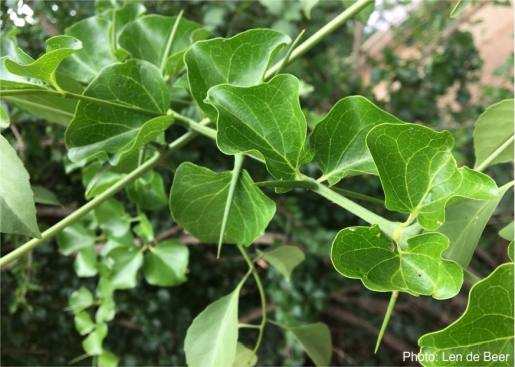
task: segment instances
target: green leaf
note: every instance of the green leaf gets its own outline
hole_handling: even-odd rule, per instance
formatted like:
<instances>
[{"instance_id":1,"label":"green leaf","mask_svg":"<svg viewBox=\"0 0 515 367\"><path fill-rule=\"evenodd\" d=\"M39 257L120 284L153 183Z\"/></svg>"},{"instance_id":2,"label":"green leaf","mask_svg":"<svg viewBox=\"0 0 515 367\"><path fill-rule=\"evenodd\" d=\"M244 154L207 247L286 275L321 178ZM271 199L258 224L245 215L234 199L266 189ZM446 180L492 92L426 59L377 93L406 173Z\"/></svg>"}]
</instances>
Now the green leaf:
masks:
<instances>
[{"instance_id":1,"label":"green leaf","mask_svg":"<svg viewBox=\"0 0 515 367\"><path fill-rule=\"evenodd\" d=\"M105 67L117 61L112 52L109 32L110 22L104 19L97 17L90 17L74 24L65 30L65 35L74 37L81 40L83 48L62 63L59 69L62 72L77 80L86 84L90 83L100 72Z\"/></svg>"},{"instance_id":2,"label":"green leaf","mask_svg":"<svg viewBox=\"0 0 515 367\"><path fill-rule=\"evenodd\" d=\"M313 324L305 325L297 327L290 327L279 324L283 328L290 332L293 336L301 345L316 366L327 366L330 364L332 351L332 342L329 328L323 323L318 322Z\"/></svg>"},{"instance_id":3,"label":"green leaf","mask_svg":"<svg viewBox=\"0 0 515 367\"><path fill-rule=\"evenodd\" d=\"M5 60L5 66L8 71L13 74L29 78L39 79L47 82L55 87L56 89L61 91L61 89L57 83L55 73L58 67L63 60L69 56L82 48L82 44L77 38L66 36L55 36L46 41L47 46L45 54L35 61L29 64L21 64L15 61L8 59Z\"/></svg>"},{"instance_id":4,"label":"green leaf","mask_svg":"<svg viewBox=\"0 0 515 367\"><path fill-rule=\"evenodd\" d=\"M416 296L421 295L430 295L437 299L446 299L455 296L460 290L463 280L463 275L461 267L453 261L442 259L441 254L444 249L448 247L449 241L445 236L439 233L425 233L408 239L408 248L404 250L400 249L393 241L380 231L379 226L375 225L371 227L352 227L344 229L338 233L332 245L331 258L336 270L345 276L350 278L361 279L364 285L371 290L384 292L397 290L409 293Z\"/></svg>"},{"instance_id":5,"label":"green leaf","mask_svg":"<svg viewBox=\"0 0 515 367\"><path fill-rule=\"evenodd\" d=\"M467 5L471 3L474 0L458 0L455 6L451 12L450 15L451 18L455 18L456 17L463 12Z\"/></svg>"},{"instance_id":6,"label":"green leaf","mask_svg":"<svg viewBox=\"0 0 515 367\"><path fill-rule=\"evenodd\" d=\"M367 25L369 19L371 14L374 12L375 8L375 2L372 2L355 15L355 19L362 23L363 25ZM342 0L342 2L345 8L348 8L358 2L358 0Z\"/></svg>"},{"instance_id":7,"label":"green leaf","mask_svg":"<svg viewBox=\"0 0 515 367\"><path fill-rule=\"evenodd\" d=\"M147 243L151 242L154 238L154 231L152 225L145 214L141 213L139 217L140 221L138 225L133 228L134 233L146 243Z\"/></svg>"},{"instance_id":8,"label":"green leaf","mask_svg":"<svg viewBox=\"0 0 515 367\"><path fill-rule=\"evenodd\" d=\"M208 243L218 243L225 206L232 175L231 171L216 173L206 168L186 162L180 165L176 171L170 195L170 208L174 220L200 241ZM244 245L250 245L256 237L262 234L275 213L275 203L267 197L254 185L248 173L243 170L235 190L232 204L224 236L224 243Z\"/></svg>"},{"instance_id":9,"label":"green leaf","mask_svg":"<svg viewBox=\"0 0 515 367\"><path fill-rule=\"evenodd\" d=\"M137 246L133 246L129 247L119 247L114 249L108 253L107 258L108 260L113 262L109 278L109 281L113 289L127 289L134 288L137 284L137 273L143 263L143 256L140 250Z\"/></svg>"},{"instance_id":10,"label":"green leaf","mask_svg":"<svg viewBox=\"0 0 515 367\"><path fill-rule=\"evenodd\" d=\"M204 102L209 89L214 86L226 83L241 86L251 86L262 82L265 73L273 58L282 47L292 41L289 37L279 32L266 29L256 29L243 32L229 39L220 38L196 42L185 55L188 79L192 95L200 108L212 121L216 121L217 113L215 109Z\"/></svg>"},{"instance_id":11,"label":"green leaf","mask_svg":"<svg viewBox=\"0 0 515 367\"><path fill-rule=\"evenodd\" d=\"M442 253L445 258L456 262L465 268L469 265L483 231L497 206L505 193L514 183L510 183L500 188L498 196L490 200L477 200L465 199L447 207L445 213L446 221L437 231L450 239L450 246Z\"/></svg>"},{"instance_id":12,"label":"green leaf","mask_svg":"<svg viewBox=\"0 0 515 367\"><path fill-rule=\"evenodd\" d=\"M107 335L108 329L107 324L103 323L98 323L96 329L90 333L87 338L83 341L82 345L86 353L91 356L100 355L104 353L102 346L103 341Z\"/></svg>"},{"instance_id":13,"label":"green leaf","mask_svg":"<svg viewBox=\"0 0 515 367\"><path fill-rule=\"evenodd\" d=\"M8 127L9 127L10 121L9 117L3 105L1 103L0 106L0 129L4 129Z\"/></svg>"},{"instance_id":14,"label":"green leaf","mask_svg":"<svg viewBox=\"0 0 515 367\"><path fill-rule=\"evenodd\" d=\"M422 355L431 355L435 357L435 362L427 360L421 363L425 366L441 366L444 358L453 355L462 356L462 360L444 363L448 366L514 366L514 334L513 330L514 318L514 264L502 264L486 278L474 285L470 291L467 308L464 314L455 322L443 330L422 336L419 340ZM466 355L478 355L477 360L467 360ZM492 360L493 355L499 356L503 355L505 359Z\"/></svg>"},{"instance_id":15,"label":"green leaf","mask_svg":"<svg viewBox=\"0 0 515 367\"><path fill-rule=\"evenodd\" d=\"M211 304L194 319L192 324L188 329L185 340L184 348L186 356L186 362L189 367L232 366L236 355L238 335L238 309L239 293L243 283L240 283L236 289L231 293L219 299Z\"/></svg>"},{"instance_id":16,"label":"green leaf","mask_svg":"<svg viewBox=\"0 0 515 367\"><path fill-rule=\"evenodd\" d=\"M75 259L74 264L74 269L78 277L90 277L94 276L98 274L97 265L97 254L95 248L92 246L81 249L78 253Z\"/></svg>"},{"instance_id":17,"label":"green leaf","mask_svg":"<svg viewBox=\"0 0 515 367\"><path fill-rule=\"evenodd\" d=\"M123 6L109 9L98 15L112 22L111 23L109 29L110 35L111 37L110 42L113 49L118 47L120 44L120 35L127 25L138 18L146 12L146 8L138 1L124 1ZM123 50L117 49L114 53L122 59L126 56Z\"/></svg>"},{"instance_id":18,"label":"green leaf","mask_svg":"<svg viewBox=\"0 0 515 367\"><path fill-rule=\"evenodd\" d=\"M146 15L128 24L123 30L118 40L122 48L126 50L135 58L145 60L160 68L165 64L168 59L174 55L183 53L193 42L200 33L207 37L209 33L202 29L201 25L183 18L180 20L174 36L172 40L172 33L177 17L169 17L158 15ZM166 55L168 44L172 41L171 46Z\"/></svg>"},{"instance_id":19,"label":"green leaf","mask_svg":"<svg viewBox=\"0 0 515 367\"><path fill-rule=\"evenodd\" d=\"M111 352L104 350L104 352L98 356L98 366L105 367L115 367L117 366L119 362L119 358Z\"/></svg>"},{"instance_id":20,"label":"green leaf","mask_svg":"<svg viewBox=\"0 0 515 367\"><path fill-rule=\"evenodd\" d=\"M454 196L461 196L479 200L486 200L491 199L497 195L497 188L494 181L481 173L471 170L465 167L458 169L454 158L451 153L454 143L452 136L448 131L436 132L423 126L411 124L382 124L372 129L367 137L367 143L379 173L383 188L385 192L385 204L388 209L410 214L412 218L417 217L419 223L424 229L433 230L442 225L445 219L445 207L449 199Z\"/></svg>"},{"instance_id":21,"label":"green leaf","mask_svg":"<svg viewBox=\"0 0 515 367\"><path fill-rule=\"evenodd\" d=\"M236 355L232 367L252 367L256 365L257 361L257 356L253 352L253 351L247 348L239 341L236 348Z\"/></svg>"},{"instance_id":22,"label":"green leaf","mask_svg":"<svg viewBox=\"0 0 515 367\"><path fill-rule=\"evenodd\" d=\"M307 19L311 19L311 12L314 7L318 4L319 0L301 0L301 2L303 6L303 10L304 14Z\"/></svg>"},{"instance_id":23,"label":"green leaf","mask_svg":"<svg viewBox=\"0 0 515 367\"><path fill-rule=\"evenodd\" d=\"M34 62L34 59L18 48L15 48L14 53L8 54L0 59L0 84L2 89L30 88L31 89L47 89L46 83L45 83L38 79L30 78L13 74L7 70L5 63L8 60L13 60L18 63L23 64L29 64ZM2 56L5 54L1 54Z\"/></svg>"},{"instance_id":24,"label":"green leaf","mask_svg":"<svg viewBox=\"0 0 515 367\"><path fill-rule=\"evenodd\" d=\"M268 262L274 267L285 277L288 282L290 282L290 276L294 268L298 265L305 260L305 256L303 252L298 247L294 246L289 246L285 245L277 248L271 251L264 253L258 250L259 255Z\"/></svg>"},{"instance_id":25,"label":"green leaf","mask_svg":"<svg viewBox=\"0 0 515 367\"><path fill-rule=\"evenodd\" d=\"M101 228L113 237L120 237L130 230L130 216L126 213L122 204L115 199L109 199L94 210L95 216Z\"/></svg>"},{"instance_id":26,"label":"green leaf","mask_svg":"<svg viewBox=\"0 0 515 367\"><path fill-rule=\"evenodd\" d=\"M210 89L207 98L216 108L219 113L218 121L217 144L220 150L226 154L249 153L256 155L264 159L268 170L277 180L293 180L299 173L299 166L307 161L309 157L305 148L307 125L299 104L298 91L299 83L297 79L290 75L278 75L269 82L251 87L238 87L230 85L220 85Z\"/></svg>"},{"instance_id":27,"label":"green leaf","mask_svg":"<svg viewBox=\"0 0 515 367\"><path fill-rule=\"evenodd\" d=\"M94 300L93 295L87 288L82 287L70 294L69 304L73 311L77 315L85 309L93 305Z\"/></svg>"},{"instance_id":28,"label":"green leaf","mask_svg":"<svg viewBox=\"0 0 515 367\"><path fill-rule=\"evenodd\" d=\"M96 322L98 323L106 321L110 321L114 318L116 311L116 306L114 302L113 296L114 290L111 284L108 279L108 271L106 267L101 263L99 267L101 275L98 285L97 291L97 295L100 299L101 303L96 312L95 317Z\"/></svg>"},{"instance_id":29,"label":"green leaf","mask_svg":"<svg viewBox=\"0 0 515 367\"><path fill-rule=\"evenodd\" d=\"M122 64L118 63L103 69L100 74L88 87L84 92L85 96L124 105L136 109L129 111L88 101L80 101L74 118L70 123L66 132L65 141L69 151L68 155L72 161L76 161L94 156L98 154L109 154L110 163L115 166L121 160L152 140L173 123L173 115L150 118L149 114L157 115L166 113L169 103L168 91L159 71L154 65L142 60L129 60Z\"/></svg>"},{"instance_id":30,"label":"green leaf","mask_svg":"<svg viewBox=\"0 0 515 367\"><path fill-rule=\"evenodd\" d=\"M499 233L500 236L505 239L509 241L513 241L514 239L514 223L513 221L504 227L504 229L503 227Z\"/></svg>"},{"instance_id":31,"label":"green leaf","mask_svg":"<svg viewBox=\"0 0 515 367\"><path fill-rule=\"evenodd\" d=\"M508 247L508 255L511 261L513 262L515 257L514 252L514 242L512 239Z\"/></svg>"},{"instance_id":32,"label":"green leaf","mask_svg":"<svg viewBox=\"0 0 515 367\"><path fill-rule=\"evenodd\" d=\"M85 311L78 313L74 318L75 327L77 331L78 331L80 335L85 335L89 333L95 328L95 324L91 319L90 315Z\"/></svg>"},{"instance_id":33,"label":"green leaf","mask_svg":"<svg viewBox=\"0 0 515 367\"><path fill-rule=\"evenodd\" d=\"M143 210L157 210L167 205L168 201L168 196L165 191L163 179L160 174L155 173L152 177L151 181L145 183L140 179L136 181L127 187L127 195L130 201L138 205Z\"/></svg>"},{"instance_id":34,"label":"green leaf","mask_svg":"<svg viewBox=\"0 0 515 367\"><path fill-rule=\"evenodd\" d=\"M4 137L0 135L0 154L1 158L0 171L0 232L5 233L15 233L40 238L41 234L38 228L32 190L29 183L29 176L22 162L15 151Z\"/></svg>"},{"instance_id":35,"label":"green leaf","mask_svg":"<svg viewBox=\"0 0 515 367\"><path fill-rule=\"evenodd\" d=\"M41 186L35 185L37 186L31 186L32 191L34 196L34 200L36 203L57 206L61 206L62 208L62 205L54 193L47 189L42 186Z\"/></svg>"},{"instance_id":36,"label":"green leaf","mask_svg":"<svg viewBox=\"0 0 515 367\"><path fill-rule=\"evenodd\" d=\"M377 175L377 170L365 142L367 134L374 126L384 123L402 123L398 119L377 107L365 98L360 96L352 96L341 99L315 127L309 139L311 148L315 151L314 160L323 172L325 176L319 181L327 179L331 186L339 182L342 178L362 174L370 174Z\"/></svg>"},{"instance_id":37,"label":"green leaf","mask_svg":"<svg viewBox=\"0 0 515 367\"><path fill-rule=\"evenodd\" d=\"M185 282L186 278L185 274L188 263L189 252L187 247L183 244L174 240L159 242L155 247L149 247L150 251L146 253L143 273L149 284L160 286L176 286Z\"/></svg>"},{"instance_id":38,"label":"green leaf","mask_svg":"<svg viewBox=\"0 0 515 367\"><path fill-rule=\"evenodd\" d=\"M513 161L514 153L514 100L511 99L500 102L489 107L480 116L475 124L474 133L474 145L476 160L475 167L492 165L500 163Z\"/></svg>"}]
</instances>

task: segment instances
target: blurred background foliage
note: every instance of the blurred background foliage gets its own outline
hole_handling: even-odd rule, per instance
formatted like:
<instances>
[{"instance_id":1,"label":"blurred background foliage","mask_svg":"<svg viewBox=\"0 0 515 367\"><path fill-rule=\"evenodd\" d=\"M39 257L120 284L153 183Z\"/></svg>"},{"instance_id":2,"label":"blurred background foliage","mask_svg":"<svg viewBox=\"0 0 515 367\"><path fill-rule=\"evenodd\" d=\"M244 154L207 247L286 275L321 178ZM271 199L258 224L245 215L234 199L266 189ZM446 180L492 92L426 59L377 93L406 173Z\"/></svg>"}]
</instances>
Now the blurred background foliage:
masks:
<instances>
[{"instance_id":1,"label":"blurred background foliage","mask_svg":"<svg viewBox=\"0 0 515 367\"><path fill-rule=\"evenodd\" d=\"M473 165L472 128L477 117L490 104L513 95L513 54L494 73L509 86L485 86L479 82L483 64L471 34L459 27L469 20L452 19L448 16L454 3L445 1L416 2L394 0L381 2L368 25L366 16L347 23L286 69L305 82L302 103L310 128L342 97L359 94L403 120L428 125L438 130L448 128L456 138L456 154L460 164ZM257 245L265 248L280 244L296 244L306 252L306 260L294 271L291 283L287 283L276 271L261 264L272 318L283 324L297 325L323 320L331 328L333 339L332 365L410 365L402 360L402 351L417 351L417 340L422 334L444 328L464 311L469 285L465 285L459 296L447 301L401 295L378 353L373 354L376 337L390 294L371 293L358 281L343 278L333 269L329 257L331 243L337 231L343 227L362 224L358 219L309 192L298 189L282 197L266 188L266 193L277 202L277 213L265 236ZM174 225L166 208L153 213L152 220L156 234L178 237L191 246L188 282L177 288L158 288L141 281L136 289L116 292L117 315L110 325L105 347L120 356L120 365L184 365L183 343L186 331L195 316L210 303L233 289L247 267L236 250L227 245L220 260L216 260L215 246L198 244ZM3 268L1 274L1 365L64 365L82 353L82 338L75 330L72 314L66 310L70 293L82 286L95 290L95 278L78 278L73 271L73 258L59 254L53 239L20 260ZM300 1L143 1L148 14L176 15L183 9L185 18L199 22L213 31L215 36L229 37L251 28L267 27L285 32L295 39L302 29L306 30L304 40L354 1L321 1L309 12ZM63 207L38 206L38 218L42 231L86 202L80 172L66 173L62 163L66 153L63 141L64 127L49 124L13 107L11 129L3 133L14 145L29 171L32 185L40 185L56 193ZM94 1L1 1L0 16L2 31L10 31L16 23L19 46L35 58L43 53L45 39L63 32L70 25L95 13ZM511 220L513 196L511 190L505 197L486 230L471 266L475 274L486 275L506 259L506 242L497 236L498 230ZM312 365L299 346L270 324L259 352L259 365L299 366ZM174 156L174 164L187 160L219 170L231 168L231 163L208 138L199 138ZM255 285L250 281L242 292L240 315L242 322L252 322L260 318L259 299ZM352 177L339 187L380 198L383 194L377 177ZM506 164L492 167L486 171L501 184L513 178L513 166ZM26 240L19 236L2 234L2 255ZM251 160L245 164L256 181L268 178L265 169ZM396 219L380 205L363 202L373 211L392 219ZM251 329L241 331L243 340L251 346L257 336ZM393 8L398 13L409 12L403 21L386 17ZM166 186L170 188L172 172L161 170ZM127 205L127 212L135 210L121 192L117 197ZM319 174L314 163L305 167L306 174ZM382 32L389 35L387 40L372 41ZM76 365L89 365L87 358Z\"/></svg>"}]
</instances>

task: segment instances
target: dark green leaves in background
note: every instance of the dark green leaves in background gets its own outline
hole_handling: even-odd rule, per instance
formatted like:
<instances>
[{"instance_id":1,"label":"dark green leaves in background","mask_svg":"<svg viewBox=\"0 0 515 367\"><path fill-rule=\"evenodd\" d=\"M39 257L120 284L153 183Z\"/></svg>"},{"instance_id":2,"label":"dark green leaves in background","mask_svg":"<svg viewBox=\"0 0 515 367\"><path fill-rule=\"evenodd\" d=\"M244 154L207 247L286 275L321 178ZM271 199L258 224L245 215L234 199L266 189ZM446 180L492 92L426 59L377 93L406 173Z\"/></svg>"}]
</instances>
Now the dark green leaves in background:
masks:
<instances>
[{"instance_id":1,"label":"dark green leaves in background","mask_svg":"<svg viewBox=\"0 0 515 367\"><path fill-rule=\"evenodd\" d=\"M231 172L216 173L206 168L189 163L182 163L176 172L170 195L170 210L175 221L195 237L205 243L217 243L219 239L223 216L229 188L233 173ZM224 236L224 243L244 245L250 245L255 238L262 234L275 213L275 203L263 194L254 184L247 172L243 169L241 176L234 193L233 200Z\"/></svg>"},{"instance_id":2,"label":"dark green leaves in background","mask_svg":"<svg viewBox=\"0 0 515 367\"><path fill-rule=\"evenodd\" d=\"M196 42L185 55L185 62L187 66L189 83L192 95L200 108L212 121L216 121L217 113L215 109L204 101L210 88L217 85L226 83L239 86L250 86L255 85L263 81L264 75L273 58L282 47L291 42L289 37L279 32L266 29L258 29L241 33L229 39L223 39L219 38L206 41Z\"/></svg>"}]
</instances>

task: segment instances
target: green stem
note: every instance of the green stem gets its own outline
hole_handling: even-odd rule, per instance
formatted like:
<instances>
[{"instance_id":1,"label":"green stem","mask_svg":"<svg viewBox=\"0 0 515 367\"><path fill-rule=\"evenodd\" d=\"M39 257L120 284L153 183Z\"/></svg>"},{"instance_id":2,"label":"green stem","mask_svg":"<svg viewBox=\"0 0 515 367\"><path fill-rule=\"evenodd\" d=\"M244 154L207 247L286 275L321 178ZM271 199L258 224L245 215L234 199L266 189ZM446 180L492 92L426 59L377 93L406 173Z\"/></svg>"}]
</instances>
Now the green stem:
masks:
<instances>
[{"instance_id":1,"label":"green stem","mask_svg":"<svg viewBox=\"0 0 515 367\"><path fill-rule=\"evenodd\" d=\"M279 74L288 64L288 62L293 51L297 45L304 34L305 33L305 29L303 29L295 40L292 44L284 58L281 60L281 64L275 73L274 76Z\"/></svg>"},{"instance_id":2,"label":"green stem","mask_svg":"<svg viewBox=\"0 0 515 367\"><path fill-rule=\"evenodd\" d=\"M464 274L464 278L473 284L475 284L480 281L481 281L481 278L480 278L469 271L467 269L463 269Z\"/></svg>"},{"instance_id":3,"label":"green stem","mask_svg":"<svg viewBox=\"0 0 515 367\"><path fill-rule=\"evenodd\" d=\"M311 181L316 183L318 187L313 191L342 207L370 224L377 224L381 229L384 232L391 238L394 234L396 229L401 223L392 222L368 210L348 199L340 195L328 187L314 181Z\"/></svg>"},{"instance_id":4,"label":"green stem","mask_svg":"<svg viewBox=\"0 0 515 367\"><path fill-rule=\"evenodd\" d=\"M215 129L210 128L206 126L209 119L203 119L200 123L181 114L170 109L168 112L174 115L174 121L181 125L197 132L214 140L216 140L217 133Z\"/></svg>"},{"instance_id":5,"label":"green stem","mask_svg":"<svg viewBox=\"0 0 515 367\"><path fill-rule=\"evenodd\" d=\"M382 324L378 337L375 348L374 353L377 353L380 343L382 339L390 318L395 304L397 300L399 293L398 291L393 291L390 300L389 304L386 311L385 317Z\"/></svg>"},{"instance_id":6,"label":"green stem","mask_svg":"<svg viewBox=\"0 0 515 367\"><path fill-rule=\"evenodd\" d=\"M74 99L98 104L118 109L137 113L143 115L151 117L156 117L163 116L164 114L157 112L141 109L139 108L113 102L83 95L73 93L64 91L62 93L57 91L38 89L22 89L18 90L4 90L0 91L0 98L4 96L29 95L39 94L48 95L70 99Z\"/></svg>"},{"instance_id":7,"label":"green stem","mask_svg":"<svg viewBox=\"0 0 515 367\"><path fill-rule=\"evenodd\" d=\"M317 186L315 182L311 181L291 180L276 180L278 181L272 180L274 181L263 181L254 183L255 186L264 187L272 187L295 188L302 188L306 189L317 190Z\"/></svg>"},{"instance_id":8,"label":"green stem","mask_svg":"<svg viewBox=\"0 0 515 367\"><path fill-rule=\"evenodd\" d=\"M319 30L293 51L291 55L288 59L288 64L299 58L316 45L328 35L334 31L348 20L355 16L357 14L363 9L374 2L374 0L359 0ZM283 59L270 68L265 75L265 80L270 79L277 71L277 70L283 66Z\"/></svg>"},{"instance_id":9,"label":"green stem","mask_svg":"<svg viewBox=\"0 0 515 367\"><path fill-rule=\"evenodd\" d=\"M508 139L486 159L478 166L474 169L477 171L481 172L495 159L506 149L512 144L514 140L513 136Z\"/></svg>"},{"instance_id":10,"label":"green stem","mask_svg":"<svg viewBox=\"0 0 515 367\"><path fill-rule=\"evenodd\" d=\"M261 327L260 325L248 324L243 324L241 323L237 326L240 328L249 328L260 329Z\"/></svg>"},{"instance_id":11,"label":"green stem","mask_svg":"<svg viewBox=\"0 0 515 367\"><path fill-rule=\"evenodd\" d=\"M331 189L337 193L346 197L350 197L361 200L384 205L385 203L383 200L372 197L362 194L358 193L348 190L335 187L331 187Z\"/></svg>"},{"instance_id":12,"label":"green stem","mask_svg":"<svg viewBox=\"0 0 515 367\"><path fill-rule=\"evenodd\" d=\"M252 352L254 356L255 355L260 346L263 335L265 324L266 326L267 318L266 295L258 273L253 263L243 246L237 246L252 272L254 278L256 282L259 292L261 301L262 313L262 318L261 322L259 326L259 332L255 347Z\"/></svg>"},{"instance_id":13,"label":"green stem","mask_svg":"<svg viewBox=\"0 0 515 367\"><path fill-rule=\"evenodd\" d=\"M163 55L160 66L160 70L161 74L164 74L164 71L166 66L166 62L174 41L177 29L181 19L184 12L184 10L181 10L181 11L177 17L173 27L164 52Z\"/></svg>"},{"instance_id":14,"label":"green stem","mask_svg":"<svg viewBox=\"0 0 515 367\"><path fill-rule=\"evenodd\" d=\"M226 227L228 220L232 204L235 190L240 177L241 172L243 163L245 156L242 154L236 154L234 158L235 160L234 164L234 168L232 172L232 175L225 206L224 211L220 233L218 245L217 258L221 257L220 256L221 250Z\"/></svg>"}]
</instances>

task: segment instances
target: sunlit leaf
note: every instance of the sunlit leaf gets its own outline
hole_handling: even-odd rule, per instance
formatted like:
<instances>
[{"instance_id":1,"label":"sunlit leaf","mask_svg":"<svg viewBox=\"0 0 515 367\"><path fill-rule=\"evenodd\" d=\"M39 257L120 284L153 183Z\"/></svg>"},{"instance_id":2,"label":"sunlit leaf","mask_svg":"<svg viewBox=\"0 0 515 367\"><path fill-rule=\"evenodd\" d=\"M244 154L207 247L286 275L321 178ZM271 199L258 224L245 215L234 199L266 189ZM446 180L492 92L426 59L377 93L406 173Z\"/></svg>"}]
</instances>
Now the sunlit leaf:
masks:
<instances>
[{"instance_id":1,"label":"sunlit leaf","mask_svg":"<svg viewBox=\"0 0 515 367\"><path fill-rule=\"evenodd\" d=\"M416 295L430 295L437 299L446 299L455 296L460 290L463 280L463 275L461 267L453 261L442 259L441 255L443 250L448 247L449 241L445 236L439 233L426 233L409 238L407 249L402 250L375 225L371 227L349 227L339 232L333 243L331 254L332 261L337 271L349 278L361 279L365 286L374 291L401 291Z\"/></svg>"},{"instance_id":2,"label":"sunlit leaf","mask_svg":"<svg viewBox=\"0 0 515 367\"><path fill-rule=\"evenodd\" d=\"M384 123L402 123L398 119L377 107L365 98L360 96L352 96L341 99L315 127L309 139L311 148L315 151L314 160L324 173L323 180L327 179L330 185L334 185L345 177L363 174L372 174L377 175L377 170L365 142L367 134L374 126Z\"/></svg>"},{"instance_id":3,"label":"sunlit leaf","mask_svg":"<svg viewBox=\"0 0 515 367\"><path fill-rule=\"evenodd\" d=\"M150 284L158 286L176 286L186 282L186 270L188 263L189 252L187 247L183 244L174 240L159 242L156 246L151 246L145 256L144 270L143 272L146 279Z\"/></svg>"},{"instance_id":4,"label":"sunlit leaf","mask_svg":"<svg viewBox=\"0 0 515 367\"><path fill-rule=\"evenodd\" d=\"M257 361L257 357L251 350L247 348L240 342L238 342L237 345L236 351L236 355L232 366L235 367L252 367L256 365Z\"/></svg>"},{"instance_id":5,"label":"sunlit leaf","mask_svg":"<svg viewBox=\"0 0 515 367\"><path fill-rule=\"evenodd\" d=\"M289 37L279 32L267 29L256 29L243 32L229 39L220 38L196 42L185 55L185 61L188 72L188 78L192 95L200 108L212 121L216 121L217 113L215 109L204 101L210 88L217 85L226 83L241 86L251 86L262 82L265 73L272 59L283 46L291 42Z\"/></svg>"},{"instance_id":6,"label":"sunlit leaf","mask_svg":"<svg viewBox=\"0 0 515 367\"><path fill-rule=\"evenodd\" d=\"M118 365L119 359L117 356L112 353L108 351L104 350L103 353L98 356L98 366L107 367L115 367Z\"/></svg>"},{"instance_id":7,"label":"sunlit leaf","mask_svg":"<svg viewBox=\"0 0 515 367\"><path fill-rule=\"evenodd\" d=\"M91 356L101 355L104 351L102 347L103 341L107 335L108 329L107 325L104 323L99 323L96 327L88 336L83 342L82 345L87 354Z\"/></svg>"},{"instance_id":8,"label":"sunlit leaf","mask_svg":"<svg viewBox=\"0 0 515 367\"><path fill-rule=\"evenodd\" d=\"M33 198L33 194L29 182L29 175L19 157L6 139L0 135L0 154L1 158L0 171L0 232L7 233L15 233L39 238L41 235L37 223L35 206Z\"/></svg>"},{"instance_id":9,"label":"sunlit leaf","mask_svg":"<svg viewBox=\"0 0 515 367\"><path fill-rule=\"evenodd\" d=\"M298 91L299 83L297 79L290 75L278 75L269 82L250 87L239 87L226 84L214 87L209 90L208 97L209 102L213 104L219 112L218 123L217 144L221 151L227 154L234 154L248 152L263 158L266 163L268 171L278 180L293 180L299 173L299 166L308 161L310 157L306 152L305 143L307 127L305 119L299 104Z\"/></svg>"},{"instance_id":10,"label":"sunlit leaf","mask_svg":"<svg viewBox=\"0 0 515 367\"><path fill-rule=\"evenodd\" d=\"M263 253L259 251L261 257L271 264L274 267L285 277L288 282L290 281L290 276L295 267L301 263L305 259L305 255L298 247L294 246L288 246L284 245L277 248L271 251Z\"/></svg>"},{"instance_id":11,"label":"sunlit leaf","mask_svg":"<svg viewBox=\"0 0 515 367\"><path fill-rule=\"evenodd\" d=\"M79 313L74 317L74 322L76 330L78 331L80 335L85 335L89 333L95 328L95 324L91 319L90 315L85 311L83 311Z\"/></svg>"},{"instance_id":12,"label":"sunlit leaf","mask_svg":"<svg viewBox=\"0 0 515 367\"><path fill-rule=\"evenodd\" d=\"M446 362L445 365L452 366L513 366L514 362L514 266L512 262L500 266L486 278L474 285L470 291L467 308L464 314L455 322L443 330L422 336L419 340L422 355L433 355L434 361L427 359L421 363L425 366L441 366L446 355L449 361L449 355L462 355L462 360ZM464 357L468 355L478 355L478 359L468 360ZM496 360L492 359L496 355Z\"/></svg>"},{"instance_id":13,"label":"sunlit leaf","mask_svg":"<svg viewBox=\"0 0 515 367\"><path fill-rule=\"evenodd\" d=\"M203 242L212 243L218 243L227 196L233 173L229 171L221 173L216 173L208 169L187 162L180 165L176 172L170 195L170 208L174 220L194 236ZM255 238L262 234L275 213L275 203L267 197L255 185L247 172L243 170L235 190L226 228L224 235L224 243L250 245Z\"/></svg>"}]
</instances>

